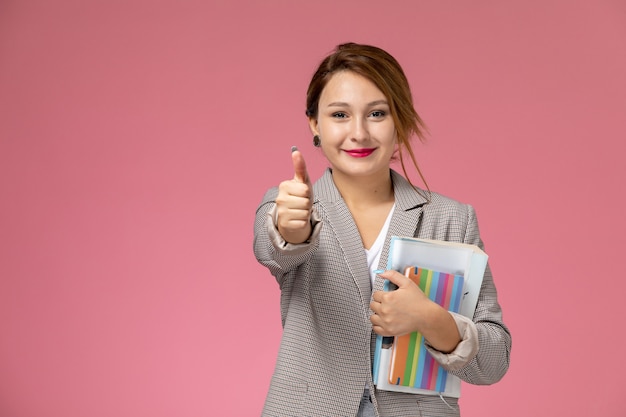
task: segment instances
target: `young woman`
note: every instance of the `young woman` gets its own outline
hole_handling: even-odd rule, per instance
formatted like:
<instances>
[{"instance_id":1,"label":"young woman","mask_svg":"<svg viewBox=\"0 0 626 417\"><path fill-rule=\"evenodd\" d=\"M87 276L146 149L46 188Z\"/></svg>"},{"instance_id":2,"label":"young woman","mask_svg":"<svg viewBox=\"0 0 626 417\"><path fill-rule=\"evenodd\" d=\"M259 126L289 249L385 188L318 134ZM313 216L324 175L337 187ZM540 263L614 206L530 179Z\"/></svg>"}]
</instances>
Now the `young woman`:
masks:
<instances>
[{"instance_id":1,"label":"young woman","mask_svg":"<svg viewBox=\"0 0 626 417\"><path fill-rule=\"evenodd\" d=\"M302 153L292 148L294 177L267 191L256 213L254 248L257 259L271 271L280 286L283 336L276 366L263 412L267 416L455 416L460 413L456 399L376 390L372 380L373 343L377 334L391 337L419 330L428 342L430 352L443 367L471 384L490 384L499 380L508 369L511 338L504 324L491 273L487 267L474 320L447 311L428 299L418 286L398 272L374 273L386 266L390 235L409 236L482 245L473 208L435 193L419 189L389 167L393 158L398 157L406 174L404 158L407 154L418 171L410 140L413 135L422 138L423 125L413 106L410 88L401 67L391 55L376 47L351 43L341 45L321 63L308 88L306 111L315 146L320 147L331 167L312 186ZM398 285L398 291L381 292L385 278Z\"/></svg>"}]
</instances>

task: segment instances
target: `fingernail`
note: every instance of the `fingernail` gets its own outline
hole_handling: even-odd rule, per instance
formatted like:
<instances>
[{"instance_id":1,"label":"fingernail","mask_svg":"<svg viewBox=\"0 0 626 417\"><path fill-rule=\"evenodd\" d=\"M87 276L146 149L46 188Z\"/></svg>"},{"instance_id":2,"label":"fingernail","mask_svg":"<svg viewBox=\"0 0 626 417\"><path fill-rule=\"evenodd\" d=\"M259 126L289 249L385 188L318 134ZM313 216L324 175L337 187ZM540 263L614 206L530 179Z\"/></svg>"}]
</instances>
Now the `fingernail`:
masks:
<instances>
[{"instance_id":1,"label":"fingernail","mask_svg":"<svg viewBox=\"0 0 626 417\"><path fill-rule=\"evenodd\" d=\"M292 145L291 150L292 153L298 150L297 146L293 146Z\"/></svg>"},{"instance_id":2,"label":"fingernail","mask_svg":"<svg viewBox=\"0 0 626 417\"><path fill-rule=\"evenodd\" d=\"M381 274L386 271L384 270L375 270L374 273L377 274Z\"/></svg>"}]
</instances>

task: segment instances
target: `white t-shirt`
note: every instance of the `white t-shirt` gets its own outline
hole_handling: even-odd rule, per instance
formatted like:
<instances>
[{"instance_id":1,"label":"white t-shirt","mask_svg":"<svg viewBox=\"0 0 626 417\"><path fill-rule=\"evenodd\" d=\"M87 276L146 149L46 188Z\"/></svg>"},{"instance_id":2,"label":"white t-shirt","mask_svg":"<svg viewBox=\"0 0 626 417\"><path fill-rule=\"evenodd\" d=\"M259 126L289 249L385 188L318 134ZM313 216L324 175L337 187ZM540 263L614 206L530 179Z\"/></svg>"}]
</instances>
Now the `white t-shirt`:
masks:
<instances>
[{"instance_id":1,"label":"white t-shirt","mask_svg":"<svg viewBox=\"0 0 626 417\"><path fill-rule=\"evenodd\" d=\"M395 207L395 203L394 203L380 232L376 240L370 248L369 250L365 249L371 280L371 284L373 288L376 275L375 271L377 271L383 246L386 238L390 223Z\"/></svg>"}]
</instances>

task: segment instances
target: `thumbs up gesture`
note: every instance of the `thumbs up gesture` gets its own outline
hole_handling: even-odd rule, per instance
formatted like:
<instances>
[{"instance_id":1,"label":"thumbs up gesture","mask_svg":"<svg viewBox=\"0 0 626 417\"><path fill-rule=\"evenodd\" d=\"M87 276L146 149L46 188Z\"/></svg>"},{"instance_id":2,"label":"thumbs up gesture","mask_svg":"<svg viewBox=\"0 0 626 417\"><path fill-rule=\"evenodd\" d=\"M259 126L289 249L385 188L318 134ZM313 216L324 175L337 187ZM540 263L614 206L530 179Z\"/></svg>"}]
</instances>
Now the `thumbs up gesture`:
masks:
<instances>
[{"instance_id":1,"label":"thumbs up gesture","mask_svg":"<svg viewBox=\"0 0 626 417\"><path fill-rule=\"evenodd\" d=\"M312 231L311 220L311 214L313 198L312 187L303 156L299 150L294 147L291 154L294 172L294 178L280 183L278 195L276 199L277 211L277 218L276 225L280 234L286 242L294 244L305 242L309 237Z\"/></svg>"}]
</instances>

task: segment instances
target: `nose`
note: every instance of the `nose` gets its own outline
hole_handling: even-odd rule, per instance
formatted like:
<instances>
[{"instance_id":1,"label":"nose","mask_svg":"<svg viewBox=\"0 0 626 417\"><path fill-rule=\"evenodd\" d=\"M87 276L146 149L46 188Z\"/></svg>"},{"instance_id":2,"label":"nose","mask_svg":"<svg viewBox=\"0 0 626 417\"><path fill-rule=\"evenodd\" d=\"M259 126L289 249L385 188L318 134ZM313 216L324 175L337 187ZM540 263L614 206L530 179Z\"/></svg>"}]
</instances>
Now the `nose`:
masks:
<instances>
[{"instance_id":1,"label":"nose","mask_svg":"<svg viewBox=\"0 0 626 417\"><path fill-rule=\"evenodd\" d=\"M355 117L352 122L351 131L351 140L356 142L364 140L369 137L369 133L366 118L362 117Z\"/></svg>"}]
</instances>

